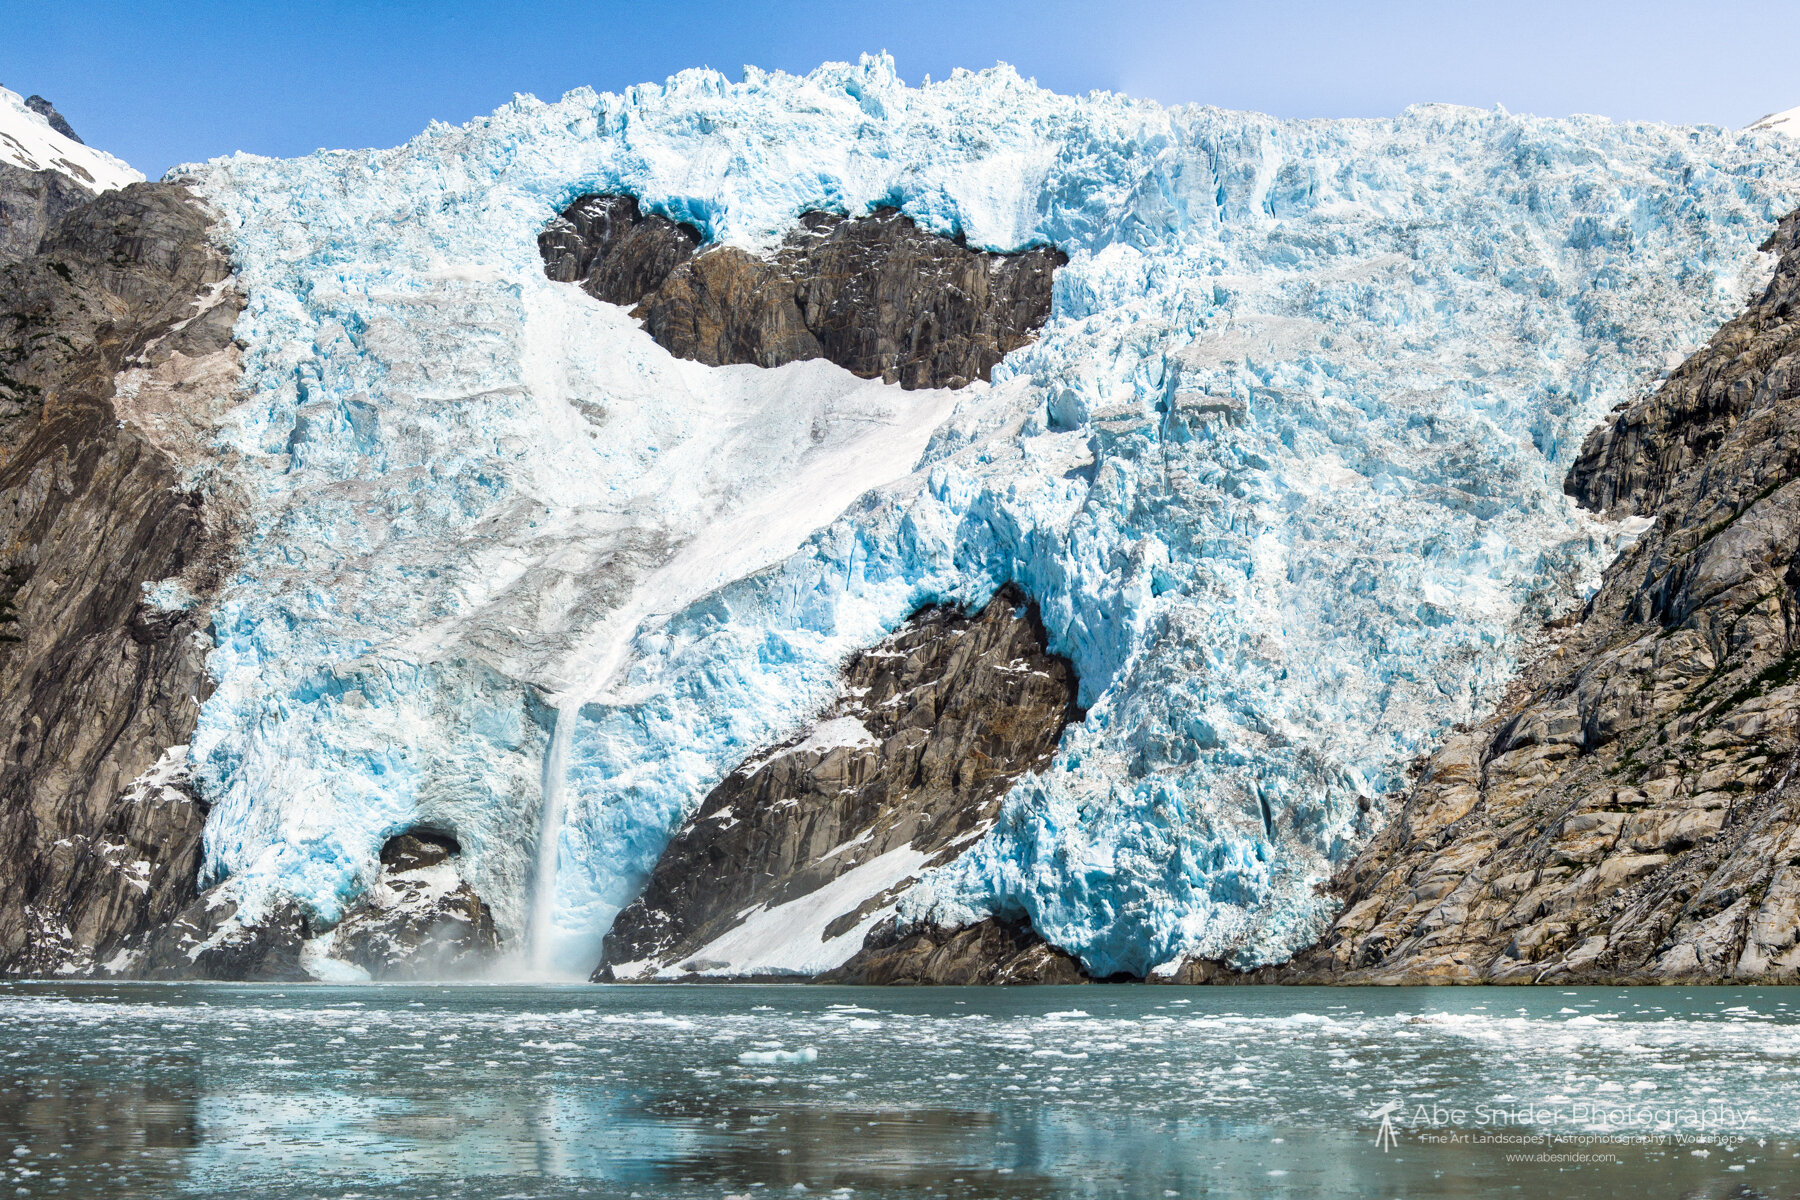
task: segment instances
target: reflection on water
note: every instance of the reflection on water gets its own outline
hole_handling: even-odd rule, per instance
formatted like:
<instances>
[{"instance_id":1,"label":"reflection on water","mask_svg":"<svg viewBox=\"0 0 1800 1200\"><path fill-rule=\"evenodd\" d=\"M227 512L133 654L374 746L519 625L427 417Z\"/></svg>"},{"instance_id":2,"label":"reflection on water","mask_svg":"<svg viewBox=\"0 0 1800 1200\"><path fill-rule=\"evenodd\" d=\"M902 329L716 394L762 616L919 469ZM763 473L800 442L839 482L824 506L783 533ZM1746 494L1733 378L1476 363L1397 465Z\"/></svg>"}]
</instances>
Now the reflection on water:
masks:
<instances>
[{"instance_id":1,"label":"reflection on water","mask_svg":"<svg viewBox=\"0 0 1800 1200\"><path fill-rule=\"evenodd\" d=\"M0 1194L87 1197L197 1196L318 1197L787 1196L1102 1197L1790 1195L1800 1188L1800 997L1783 989L1389 990L1095 988L867 990L795 986L383 987L5 984L0 998Z\"/></svg>"}]
</instances>

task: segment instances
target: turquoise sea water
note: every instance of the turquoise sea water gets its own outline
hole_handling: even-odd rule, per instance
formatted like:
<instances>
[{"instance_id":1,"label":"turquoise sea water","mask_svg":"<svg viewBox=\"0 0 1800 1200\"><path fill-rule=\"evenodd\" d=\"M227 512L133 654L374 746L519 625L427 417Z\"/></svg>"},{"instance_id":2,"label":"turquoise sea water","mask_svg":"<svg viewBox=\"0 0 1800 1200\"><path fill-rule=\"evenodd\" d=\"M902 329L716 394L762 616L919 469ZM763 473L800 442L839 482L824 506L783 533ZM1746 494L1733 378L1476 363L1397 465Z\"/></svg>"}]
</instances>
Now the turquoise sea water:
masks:
<instances>
[{"instance_id":1,"label":"turquoise sea water","mask_svg":"<svg viewBox=\"0 0 1800 1200\"><path fill-rule=\"evenodd\" d=\"M881 990L800 986L376 986L82 985L0 984L0 1195L83 1197L754 1197L1621 1196L1791 1195L1800 1190L1800 993L1786 989L1336 989L1099 987Z\"/></svg>"}]
</instances>

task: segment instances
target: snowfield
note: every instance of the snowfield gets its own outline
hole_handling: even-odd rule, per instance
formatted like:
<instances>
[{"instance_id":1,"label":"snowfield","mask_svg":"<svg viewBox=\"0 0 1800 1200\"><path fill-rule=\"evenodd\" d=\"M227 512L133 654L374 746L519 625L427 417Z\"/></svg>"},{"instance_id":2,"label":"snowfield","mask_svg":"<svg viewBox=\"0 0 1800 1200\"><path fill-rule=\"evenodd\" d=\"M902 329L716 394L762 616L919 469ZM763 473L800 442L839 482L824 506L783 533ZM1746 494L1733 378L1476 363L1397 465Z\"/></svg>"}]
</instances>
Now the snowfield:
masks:
<instances>
[{"instance_id":1,"label":"snowfield","mask_svg":"<svg viewBox=\"0 0 1800 1200\"><path fill-rule=\"evenodd\" d=\"M71 139L53 129L46 118L26 106L24 98L0 86L0 163L32 171L52 170L62 173L87 190L96 194L143 181L145 177L117 158Z\"/></svg>"},{"instance_id":2,"label":"snowfield","mask_svg":"<svg viewBox=\"0 0 1800 1200\"><path fill-rule=\"evenodd\" d=\"M400 149L219 160L179 171L219 208L245 293L246 396L220 433L216 471L252 503L249 554L216 613L215 690L192 741L192 766L211 800L204 883L228 879L248 918L285 893L327 922L372 881L381 840L421 818L457 832L469 878L514 946L530 939L541 966L582 974L684 814L756 749L792 735L833 695L839 662L931 601L979 604L1009 580L1038 600L1055 649L1076 663L1088 720L1068 731L1052 767L1013 789L994 832L907 896L902 913L952 919L1017 912L1099 974L1145 971L1189 953L1253 964L1285 958L1330 916L1314 887L1353 851L1412 758L1496 695L1538 621L1579 599L1624 533L1575 511L1560 484L1583 435L1737 311L1772 266L1755 248L1800 197L1800 142L1777 133L1560 120L1428 105L1387 120L1308 121L1043 91L1003 67L908 89L883 57L798 76L687 71L661 86L516 102L463 128L436 125ZM964 392L901 392L820 362L714 369L671 359L621 311L544 278L534 237L576 194L620 190L724 243L767 248L805 211L897 204L924 226L998 251L1051 242L1069 254L1043 336ZM716 956L799 967L843 949L773 945L767 921Z\"/></svg>"},{"instance_id":3,"label":"snowfield","mask_svg":"<svg viewBox=\"0 0 1800 1200\"><path fill-rule=\"evenodd\" d=\"M1779 132L1791 136L1800 136L1800 108L1793 108L1765 116L1752 124L1749 129L1755 132Z\"/></svg>"}]
</instances>

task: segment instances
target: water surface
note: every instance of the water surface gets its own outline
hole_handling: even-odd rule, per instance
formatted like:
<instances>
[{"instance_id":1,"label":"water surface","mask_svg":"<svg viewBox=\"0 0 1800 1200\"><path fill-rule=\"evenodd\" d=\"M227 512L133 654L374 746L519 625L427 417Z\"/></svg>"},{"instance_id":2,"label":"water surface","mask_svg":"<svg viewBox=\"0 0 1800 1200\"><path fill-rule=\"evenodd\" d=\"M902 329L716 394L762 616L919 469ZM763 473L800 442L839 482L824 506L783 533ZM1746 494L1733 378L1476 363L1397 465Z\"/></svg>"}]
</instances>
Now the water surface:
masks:
<instances>
[{"instance_id":1,"label":"water surface","mask_svg":"<svg viewBox=\"0 0 1800 1200\"><path fill-rule=\"evenodd\" d=\"M471 1197L1030 1197L1711 1196L1800 1193L1800 994L1790 989L1368 989L1095 987L1015 989L871 989L798 986L376 986L84 985L12 983L0 985L0 1196Z\"/></svg>"}]
</instances>

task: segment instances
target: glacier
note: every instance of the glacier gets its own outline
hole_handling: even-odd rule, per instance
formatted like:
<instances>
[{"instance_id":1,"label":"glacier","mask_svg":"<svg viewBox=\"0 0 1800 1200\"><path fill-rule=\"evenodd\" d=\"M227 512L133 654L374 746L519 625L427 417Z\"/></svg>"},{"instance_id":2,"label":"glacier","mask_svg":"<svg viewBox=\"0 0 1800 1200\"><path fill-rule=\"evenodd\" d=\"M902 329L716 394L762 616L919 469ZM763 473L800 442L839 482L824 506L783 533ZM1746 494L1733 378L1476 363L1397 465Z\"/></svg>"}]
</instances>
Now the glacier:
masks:
<instances>
[{"instance_id":1,"label":"glacier","mask_svg":"<svg viewBox=\"0 0 1800 1200\"><path fill-rule=\"evenodd\" d=\"M902 912L918 920L1021 914L1096 974L1145 973L1189 955L1278 962L1318 934L1331 910L1317 887L1352 852L1415 756L1498 694L1545 618L1579 601L1627 530L1574 510L1560 481L1583 433L1684 355L1768 277L1757 243L1800 198L1800 142L1770 134L1422 106L1384 120L1295 121L1104 94L1056 96L1002 66L909 88L883 55L806 74L685 72L660 85L513 103L465 126L434 125L403 147L273 160L241 155L176 170L217 210L244 295L245 387L193 482L245 511L245 551L214 613L213 690L186 753L209 802L203 883L225 883L248 921L288 897L326 925L373 882L382 839L417 824L453 832L504 936L546 973L582 973L680 821L727 770L804 725L834 694L839 664L929 602L980 605L1006 581L1020 584L1079 673L1086 720L1070 728L1051 767L1014 787L991 834L908 893ZM805 212L897 206L925 228L1001 252L1049 242L1069 254L1042 336L963 392L902 391L819 362L715 369L669 358L624 312L544 278L535 235L580 193L621 191L723 243L766 250Z\"/></svg>"}]
</instances>

